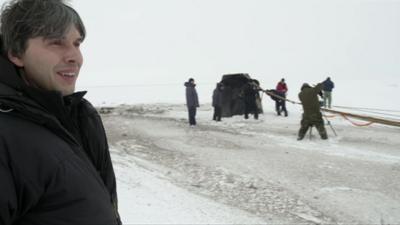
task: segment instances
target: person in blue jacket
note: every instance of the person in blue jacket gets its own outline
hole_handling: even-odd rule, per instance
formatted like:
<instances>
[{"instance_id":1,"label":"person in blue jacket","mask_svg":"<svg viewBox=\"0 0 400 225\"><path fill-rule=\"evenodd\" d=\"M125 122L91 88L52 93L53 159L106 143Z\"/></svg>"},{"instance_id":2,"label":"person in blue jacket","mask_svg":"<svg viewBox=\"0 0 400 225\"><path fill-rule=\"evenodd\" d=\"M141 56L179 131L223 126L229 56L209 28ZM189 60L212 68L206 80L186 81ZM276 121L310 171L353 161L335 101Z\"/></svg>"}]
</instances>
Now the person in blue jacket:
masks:
<instances>
[{"instance_id":1,"label":"person in blue jacket","mask_svg":"<svg viewBox=\"0 0 400 225\"><path fill-rule=\"evenodd\" d=\"M332 82L330 77L326 77L328 78L326 80L322 82L323 86L323 105L326 109L326 107L331 108L332 98L332 90L335 86L334 87L334 82Z\"/></svg>"}]
</instances>

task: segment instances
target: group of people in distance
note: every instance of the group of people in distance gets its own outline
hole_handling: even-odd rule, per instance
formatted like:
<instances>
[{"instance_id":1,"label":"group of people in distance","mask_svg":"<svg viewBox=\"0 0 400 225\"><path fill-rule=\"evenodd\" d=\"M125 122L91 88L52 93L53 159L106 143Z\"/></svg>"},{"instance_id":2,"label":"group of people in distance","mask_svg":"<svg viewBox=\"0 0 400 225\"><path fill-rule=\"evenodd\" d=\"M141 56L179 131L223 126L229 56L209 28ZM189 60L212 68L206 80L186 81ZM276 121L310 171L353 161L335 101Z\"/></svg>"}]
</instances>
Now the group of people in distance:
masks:
<instances>
[{"instance_id":1,"label":"group of people in distance","mask_svg":"<svg viewBox=\"0 0 400 225\"><path fill-rule=\"evenodd\" d=\"M78 12L70 6L67 0L7 0L0 10L0 74L0 140L0 225L29 224L95 224L122 225L118 209L117 184L107 138L103 123L99 114L89 101L84 98L85 92L76 92L75 87L84 58L80 49L86 36L86 28ZM313 87L306 83L302 85L299 95L304 111L297 140L303 139L309 127L315 126L323 139L327 139L318 98L319 91L324 90L324 106L331 108L331 92L334 87L333 82L329 79ZM185 84L190 126L196 125L196 110L199 104L195 81L192 77ZM277 113L287 115L285 100L288 88L283 78L275 89L279 100L276 104ZM212 101L215 109L213 119L221 121L221 97L215 94ZM253 86L245 91L244 98L258 94L258 90ZM224 90L223 85L217 85L216 92ZM247 107L253 107L257 102L247 103ZM250 111L245 111L246 119Z\"/></svg>"},{"instance_id":2,"label":"group of people in distance","mask_svg":"<svg viewBox=\"0 0 400 225\"><path fill-rule=\"evenodd\" d=\"M323 99L322 107L331 108L332 96L331 94L334 84L328 76L327 79L313 87L306 83L301 86L301 90L298 96L303 108L303 113L301 121L301 126L298 132L298 136L297 140L302 140L310 127L315 126L323 140L328 138L321 112L321 103L318 96L321 95ZM275 102L275 109L278 116L283 114L286 118L289 115L286 107L286 99L288 87L283 77L277 84L276 89L266 90L265 91ZM196 125L196 109L199 105L198 96L195 87L194 79L190 78L188 82L185 82L186 90L186 98L189 115L189 122L190 126ZM257 97L259 91L263 91L258 84L249 83L244 86L243 93L245 108L244 113L245 119L248 119L249 109L252 108L257 108L256 95ZM212 101L212 105L214 109L213 120L217 121L221 121L222 109L222 92L224 89L223 83L217 83L216 87L213 92ZM254 110L254 118L258 120L258 110Z\"/></svg>"}]
</instances>

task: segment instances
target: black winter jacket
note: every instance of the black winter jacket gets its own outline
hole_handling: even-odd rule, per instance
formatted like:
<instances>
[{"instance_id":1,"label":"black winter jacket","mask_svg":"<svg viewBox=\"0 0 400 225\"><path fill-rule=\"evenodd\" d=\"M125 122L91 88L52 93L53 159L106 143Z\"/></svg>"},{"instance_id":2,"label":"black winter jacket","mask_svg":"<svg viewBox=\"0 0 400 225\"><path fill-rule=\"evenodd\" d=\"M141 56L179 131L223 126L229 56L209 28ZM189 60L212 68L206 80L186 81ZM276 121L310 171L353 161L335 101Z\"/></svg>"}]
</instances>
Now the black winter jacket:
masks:
<instances>
[{"instance_id":1,"label":"black winter jacket","mask_svg":"<svg viewBox=\"0 0 400 225\"><path fill-rule=\"evenodd\" d=\"M197 92L195 88L195 85L189 82L185 82L184 84L186 88L186 103L188 108L193 107L199 107L199 102Z\"/></svg>"},{"instance_id":2,"label":"black winter jacket","mask_svg":"<svg viewBox=\"0 0 400 225\"><path fill-rule=\"evenodd\" d=\"M110 225L120 223L117 208L116 183L105 133L100 117L90 103L83 98L84 93L77 93L63 98L58 92L44 92L27 87L21 80L15 67L4 58L0 56L0 225L41 225L45 224L60 225Z\"/></svg>"},{"instance_id":3,"label":"black winter jacket","mask_svg":"<svg viewBox=\"0 0 400 225\"><path fill-rule=\"evenodd\" d=\"M246 106L249 109L254 111L257 110L257 109L256 99L260 98L259 97L259 95L257 87L249 83L248 83L242 88L244 88L243 93L244 91L244 101Z\"/></svg>"},{"instance_id":4,"label":"black winter jacket","mask_svg":"<svg viewBox=\"0 0 400 225\"><path fill-rule=\"evenodd\" d=\"M222 99L222 92L219 88L215 88L217 89L214 89L212 99L212 106L215 107L221 107L223 102Z\"/></svg>"}]
</instances>

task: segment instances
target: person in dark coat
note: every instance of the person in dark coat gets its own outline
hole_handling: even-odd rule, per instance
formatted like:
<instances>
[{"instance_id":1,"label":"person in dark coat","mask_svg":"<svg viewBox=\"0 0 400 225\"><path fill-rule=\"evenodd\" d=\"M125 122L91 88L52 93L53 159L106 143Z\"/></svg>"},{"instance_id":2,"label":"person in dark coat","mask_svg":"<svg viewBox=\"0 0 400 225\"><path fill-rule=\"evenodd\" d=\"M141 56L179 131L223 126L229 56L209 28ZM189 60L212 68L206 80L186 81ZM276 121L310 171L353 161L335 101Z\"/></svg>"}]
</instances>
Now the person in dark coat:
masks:
<instances>
[{"instance_id":1,"label":"person in dark coat","mask_svg":"<svg viewBox=\"0 0 400 225\"><path fill-rule=\"evenodd\" d=\"M217 83L216 87L213 92L212 101L212 105L214 108L213 120L217 121L221 121L222 111L222 92L223 88L224 88L222 83Z\"/></svg>"},{"instance_id":2,"label":"person in dark coat","mask_svg":"<svg viewBox=\"0 0 400 225\"><path fill-rule=\"evenodd\" d=\"M75 92L75 84L83 59L79 47L85 37L85 28L77 12L60 0L20 0L11 2L2 9L0 31L1 35L0 80L0 225L25 224L103 224L112 225L121 224L117 208L116 182L106 136L100 116L91 104L83 98L86 92Z\"/></svg>"},{"instance_id":3,"label":"person in dark coat","mask_svg":"<svg viewBox=\"0 0 400 225\"><path fill-rule=\"evenodd\" d=\"M286 103L285 98L286 98L283 92L278 91L274 89L271 90L267 90L266 93L270 95L271 99L275 101L275 109L277 113L278 116L280 116L283 111L285 117L289 116L286 108Z\"/></svg>"},{"instance_id":4,"label":"person in dark coat","mask_svg":"<svg viewBox=\"0 0 400 225\"><path fill-rule=\"evenodd\" d=\"M328 78L324 81L323 82L323 105L326 109L326 107L331 108L332 96L332 90L334 87L334 82L332 82L330 77L326 77Z\"/></svg>"},{"instance_id":5,"label":"person in dark coat","mask_svg":"<svg viewBox=\"0 0 400 225\"><path fill-rule=\"evenodd\" d=\"M257 121L259 112L257 105L257 98L259 98L259 92L258 94L259 88L254 82L248 82L244 87L244 104L245 108L244 113L244 118L247 119L249 118L248 114L251 113L255 114L254 115L254 119L256 119Z\"/></svg>"},{"instance_id":6,"label":"person in dark coat","mask_svg":"<svg viewBox=\"0 0 400 225\"><path fill-rule=\"evenodd\" d=\"M199 107L199 102L197 92L195 88L196 86L195 82L193 78L191 78L187 81L189 82L185 82L184 85L186 88L186 103L188 110L189 122L190 126L195 126L196 124L196 115L197 107Z\"/></svg>"},{"instance_id":7,"label":"person in dark coat","mask_svg":"<svg viewBox=\"0 0 400 225\"><path fill-rule=\"evenodd\" d=\"M324 84L320 83L314 87L311 87L308 83L304 83L301 88L301 92L299 94L299 98L301 102L303 109L303 113L301 123L301 127L298 133L298 140L302 140L304 137L307 131L310 127L315 126L317 129L322 139L326 139L328 138L324 123L320 109L320 105L318 95L321 91Z\"/></svg>"}]
</instances>

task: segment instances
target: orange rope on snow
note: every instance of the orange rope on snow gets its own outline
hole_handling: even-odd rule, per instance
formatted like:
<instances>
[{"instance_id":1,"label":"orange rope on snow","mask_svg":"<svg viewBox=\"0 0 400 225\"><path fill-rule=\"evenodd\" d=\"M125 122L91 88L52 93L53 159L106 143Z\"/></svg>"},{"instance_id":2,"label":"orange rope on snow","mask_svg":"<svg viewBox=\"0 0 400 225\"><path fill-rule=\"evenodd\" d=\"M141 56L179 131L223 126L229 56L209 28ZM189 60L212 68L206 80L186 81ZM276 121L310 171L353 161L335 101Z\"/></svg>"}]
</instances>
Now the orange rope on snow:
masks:
<instances>
[{"instance_id":1,"label":"orange rope on snow","mask_svg":"<svg viewBox=\"0 0 400 225\"><path fill-rule=\"evenodd\" d=\"M328 115L324 114L323 116L329 118L333 118L337 116L335 115Z\"/></svg>"},{"instance_id":2,"label":"orange rope on snow","mask_svg":"<svg viewBox=\"0 0 400 225\"><path fill-rule=\"evenodd\" d=\"M364 124L354 122L349 119L346 115L342 114L340 114L341 116L352 124L356 126L362 127L364 126L368 126L374 123L373 121L368 122Z\"/></svg>"},{"instance_id":3,"label":"orange rope on snow","mask_svg":"<svg viewBox=\"0 0 400 225\"><path fill-rule=\"evenodd\" d=\"M400 121L396 120L392 120L384 118L375 117L360 115L355 114L346 112L329 109L323 108L321 108L321 110L326 112L338 114L342 116L346 119L353 123L353 124L361 126L367 126L373 123L385 124L386 125L395 126L400 127ZM348 117L350 117L365 121L369 122L366 124L362 124L354 123L347 118Z\"/></svg>"}]
</instances>

